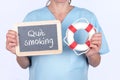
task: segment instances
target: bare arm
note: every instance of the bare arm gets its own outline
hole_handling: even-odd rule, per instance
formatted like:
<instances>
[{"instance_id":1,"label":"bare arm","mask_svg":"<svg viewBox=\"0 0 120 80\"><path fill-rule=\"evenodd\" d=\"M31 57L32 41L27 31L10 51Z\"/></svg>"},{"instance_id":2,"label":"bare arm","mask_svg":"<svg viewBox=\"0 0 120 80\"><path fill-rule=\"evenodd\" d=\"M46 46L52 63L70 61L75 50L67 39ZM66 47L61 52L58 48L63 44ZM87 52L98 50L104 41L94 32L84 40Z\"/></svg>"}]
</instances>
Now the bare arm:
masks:
<instances>
[{"instance_id":1,"label":"bare arm","mask_svg":"<svg viewBox=\"0 0 120 80\"><path fill-rule=\"evenodd\" d=\"M101 33L97 33L94 35L93 36L91 40L90 49L86 54L86 55L88 59L89 64L94 67L98 66L99 65L101 60L101 55L100 57L99 51L101 46L102 38L102 34Z\"/></svg>"},{"instance_id":2,"label":"bare arm","mask_svg":"<svg viewBox=\"0 0 120 80\"><path fill-rule=\"evenodd\" d=\"M16 59L20 66L24 69L25 69L30 66L30 61L28 57L18 57L17 55Z\"/></svg>"},{"instance_id":3,"label":"bare arm","mask_svg":"<svg viewBox=\"0 0 120 80\"><path fill-rule=\"evenodd\" d=\"M16 52L15 47L16 47L18 42L17 39L17 33L15 31L11 30L10 29L6 35L6 49L16 55ZM17 61L21 67L25 69L26 68L29 66L30 66L30 59L29 61L28 57L20 57L16 56Z\"/></svg>"},{"instance_id":4,"label":"bare arm","mask_svg":"<svg viewBox=\"0 0 120 80\"><path fill-rule=\"evenodd\" d=\"M101 58L100 54L98 53L93 54L95 55L88 56L87 54L88 61L91 66L96 67L100 64Z\"/></svg>"}]
</instances>

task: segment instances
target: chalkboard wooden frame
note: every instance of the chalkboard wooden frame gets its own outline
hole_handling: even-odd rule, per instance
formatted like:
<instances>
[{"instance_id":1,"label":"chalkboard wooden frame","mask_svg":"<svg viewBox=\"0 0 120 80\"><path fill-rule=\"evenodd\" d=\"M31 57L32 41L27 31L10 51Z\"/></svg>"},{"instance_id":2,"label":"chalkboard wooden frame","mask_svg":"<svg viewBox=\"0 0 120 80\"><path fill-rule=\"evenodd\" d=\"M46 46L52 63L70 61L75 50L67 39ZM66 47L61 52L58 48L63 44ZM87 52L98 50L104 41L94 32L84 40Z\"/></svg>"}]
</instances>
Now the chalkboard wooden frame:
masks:
<instances>
[{"instance_id":1,"label":"chalkboard wooden frame","mask_svg":"<svg viewBox=\"0 0 120 80\"><path fill-rule=\"evenodd\" d=\"M19 37L18 35L18 46L16 46L16 55L19 56L29 56L44 55L54 54L58 54L62 53L62 36L61 25L60 21L56 20L50 20L48 21L43 21L31 22L27 22L19 23L15 24L15 29L19 36L18 28L21 27L26 28L27 27L41 25L50 25L55 24L56 25L57 33L57 37L58 49L49 50L45 50L37 51L39 50L35 51L29 51L21 52L20 49L20 44L19 40L20 42ZM50 28L49 26L48 28Z\"/></svg>"}]
</instances>

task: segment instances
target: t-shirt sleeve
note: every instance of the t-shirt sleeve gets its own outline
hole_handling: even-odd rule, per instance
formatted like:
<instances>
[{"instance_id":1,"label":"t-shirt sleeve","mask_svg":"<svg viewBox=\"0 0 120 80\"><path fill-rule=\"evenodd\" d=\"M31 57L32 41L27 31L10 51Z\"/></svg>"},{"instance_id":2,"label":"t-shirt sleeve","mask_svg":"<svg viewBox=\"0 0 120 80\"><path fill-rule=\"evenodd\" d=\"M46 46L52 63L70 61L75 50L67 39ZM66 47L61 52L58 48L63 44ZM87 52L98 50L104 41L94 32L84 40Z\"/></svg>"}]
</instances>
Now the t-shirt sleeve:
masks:
<instances>
[{"instance_id":1,"label":"t-shirt sleeve","mask_svg":"<svg viewBox=\"0 0 120 80\"><path fill-rule=\"evenodd\" d=\"M31 12L27 14L23 20L23 22L30 22L35 20L36 16L35 17L34 12Z\"/></svg>"},{"instance_id":2,"label":"t-shirt sleeve","mask_svg":"<svg viewBox=\"0 0 120 80\"><path fill-rule=\"evenodd\" d=\"M105 54L109 52L109 49L107 41L103 31L99 24L95 15L94 14L94 19L93 20L95 28L96 26L96 30L99 34L99 32L102 33L102 41L101 48L99 52L101 53L99 54Z\"/></svg>"}]
</instances>

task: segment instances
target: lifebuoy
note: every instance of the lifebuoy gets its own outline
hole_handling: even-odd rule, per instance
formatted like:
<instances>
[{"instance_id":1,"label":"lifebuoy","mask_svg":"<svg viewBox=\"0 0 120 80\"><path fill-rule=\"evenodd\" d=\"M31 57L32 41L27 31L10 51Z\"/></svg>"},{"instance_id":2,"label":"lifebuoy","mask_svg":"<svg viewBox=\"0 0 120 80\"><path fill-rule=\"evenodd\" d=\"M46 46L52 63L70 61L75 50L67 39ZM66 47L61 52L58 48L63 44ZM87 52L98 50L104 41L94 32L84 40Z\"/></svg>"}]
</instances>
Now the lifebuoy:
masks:
<instances>
[{"instance_id":1,"label":"lifebuoy","mask_svg":"<svg viewBox=\"0 0 120 80\"><path fill-rule=\"evenodd\" d=\"M93 26L93 25L87 22L78 22L71 24L68 28L66 32L66 36L64 40L67 45L78 55L82 54L80 53L81 54L77 53L77 51L81 51L82 53L86 53L89 49L90 44L90 40L93 35L94 33L95 35L96 30ZM74 39L74 35L77 30L86 30L84 31L88 32L88 37L87 41L83 44L78 44Z\"/></svg>"}]
</instances>

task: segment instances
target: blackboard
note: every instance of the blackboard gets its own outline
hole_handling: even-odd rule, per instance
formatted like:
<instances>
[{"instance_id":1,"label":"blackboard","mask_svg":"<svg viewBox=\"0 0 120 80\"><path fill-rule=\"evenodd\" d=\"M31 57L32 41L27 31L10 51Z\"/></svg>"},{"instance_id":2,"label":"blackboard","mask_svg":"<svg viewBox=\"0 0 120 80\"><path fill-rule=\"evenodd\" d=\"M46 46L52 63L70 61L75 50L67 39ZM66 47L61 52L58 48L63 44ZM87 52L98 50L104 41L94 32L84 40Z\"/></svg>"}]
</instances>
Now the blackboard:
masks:
<instances>
[{"instance_id":1,"label":"blackboard","mask_svg":"<svg viewBox=\"0 0 120 80\"><path fill-rule=\"evenodd\" d=\"M52 21L47 21L31 22L27 22L19 23L15 25L17 33L18 33L18 46L16 48L16 54L19 56L30 56L41 55L56 54L60 54L62 51L62 39L61 26L60 21L56 20L50 20Z\"/></svg>"}]
</instances>

